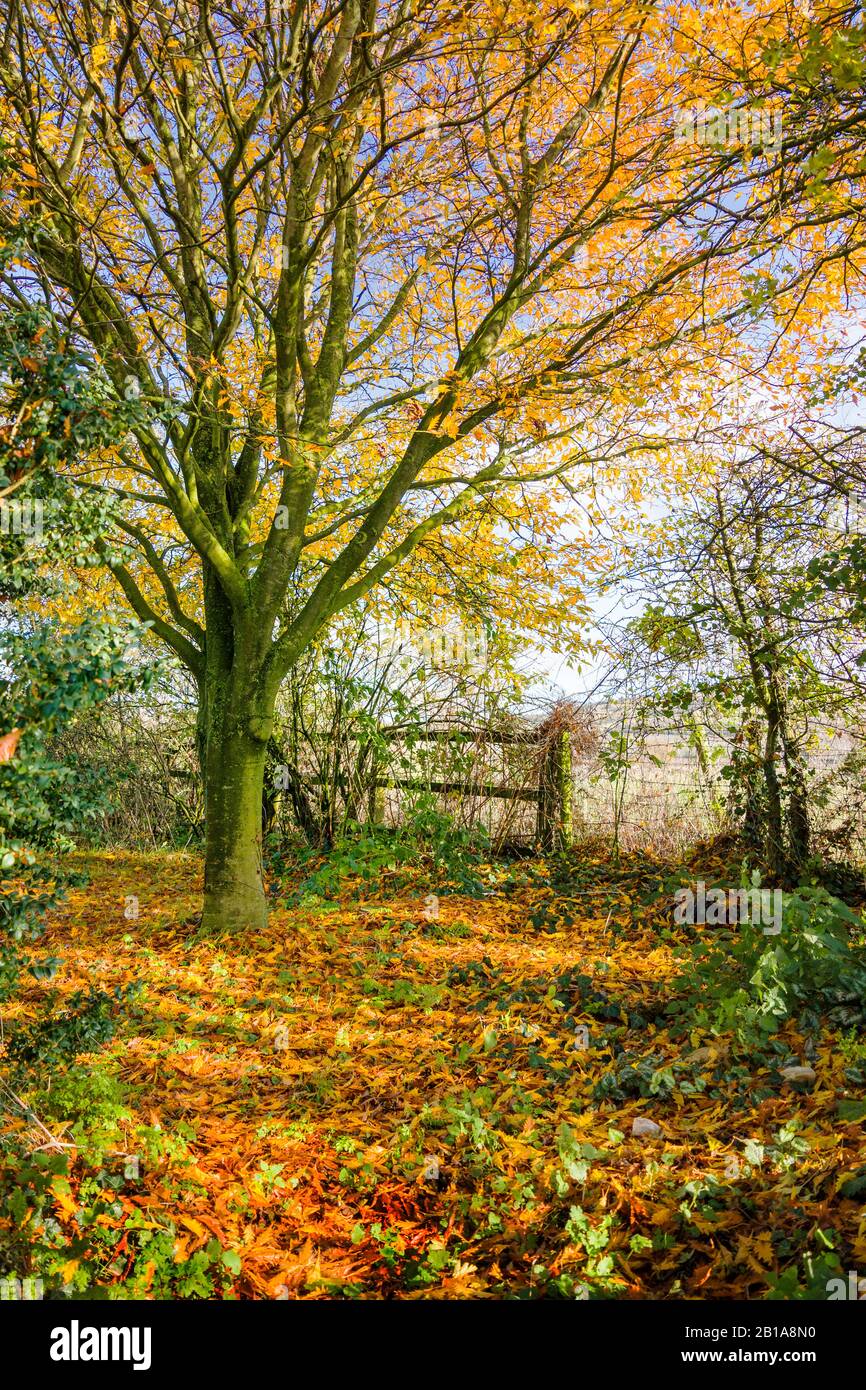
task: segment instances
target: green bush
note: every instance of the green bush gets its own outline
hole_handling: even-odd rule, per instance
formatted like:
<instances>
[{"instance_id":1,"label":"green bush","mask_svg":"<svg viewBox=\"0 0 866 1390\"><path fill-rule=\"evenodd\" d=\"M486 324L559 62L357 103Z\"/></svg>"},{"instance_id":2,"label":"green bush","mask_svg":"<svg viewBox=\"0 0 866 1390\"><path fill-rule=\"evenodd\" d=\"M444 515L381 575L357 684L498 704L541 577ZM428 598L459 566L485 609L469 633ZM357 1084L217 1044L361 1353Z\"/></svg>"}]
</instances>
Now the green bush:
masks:
<instances>
[{"instance_id":1,"label":"green bush","mask_svg":"<svg viewBox=\"0 0 866 1390\"><path fill-rule=\"evenodd\" d=\"M479 865L490 849L485 831L457 826L452 817L436 809L434 797L417 799L400 828L357 824L334 843L326 858L304 879L293 895L295 902L310 898L336 899L344 895L346 880L354 877L365 887L377 885L386 873L397 875L397 887L410 881L417 883L419 868L426 868L429 885L441 891L482 897L487 887ZM314 850L300 852L296 862L302 866L321 858Z\"/></svg>"},{"instance_id":2,"label":"green bush","mask_svg":"<svg viewBox=\"0 0 866 1390\"><path fill-rule=\"evenodd\" d=\"M743 921L733 930L716 930L709 941L703 939L680 952L690 963L682 981L690 987L686 998L669 1007L669 1013L689 1013L697 1024L715 1032L730 1032L741 1038L768 1037L787 1019L798 1016L813 1026L823 1015L840 1024L863 1024L866 1001L866 936L862 919L824 889L804 887L783 896L781 932L768 936L761 926Z\"/></svg>"}]
</instances>

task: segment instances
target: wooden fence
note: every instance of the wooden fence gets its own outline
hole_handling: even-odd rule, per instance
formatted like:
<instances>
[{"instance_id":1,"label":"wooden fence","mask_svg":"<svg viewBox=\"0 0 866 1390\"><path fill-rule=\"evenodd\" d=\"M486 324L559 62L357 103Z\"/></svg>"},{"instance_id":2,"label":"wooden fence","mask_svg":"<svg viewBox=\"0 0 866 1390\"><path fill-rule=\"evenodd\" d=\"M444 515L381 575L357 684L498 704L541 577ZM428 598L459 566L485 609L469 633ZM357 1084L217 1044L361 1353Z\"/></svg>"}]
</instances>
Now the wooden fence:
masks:
<instances>
[{"instance_id":1,"label":"wooden fence","mask_svg":"<svg viewBox=\"0 0 866 1390\"><path fill-rule=\"evenodd\" d=\"M542 729L523 732L481 730L428 729L413 733L413 740L420 742L459 742L481 744L534 746L538 751L534 763L533 785L529 786L456 779L434 779L380 775L378 753L371 748L371 774L369 782L368 818L373 823L381 822L385 813L379 792L385 790L427 791L443 795L457 795L536 803L536 840L548 851L571 844L573 836L573 785L571 739L567 729L550 734ZM383 729L386 739L400 738L400 729Z\"/></svg>"}]
</instances>

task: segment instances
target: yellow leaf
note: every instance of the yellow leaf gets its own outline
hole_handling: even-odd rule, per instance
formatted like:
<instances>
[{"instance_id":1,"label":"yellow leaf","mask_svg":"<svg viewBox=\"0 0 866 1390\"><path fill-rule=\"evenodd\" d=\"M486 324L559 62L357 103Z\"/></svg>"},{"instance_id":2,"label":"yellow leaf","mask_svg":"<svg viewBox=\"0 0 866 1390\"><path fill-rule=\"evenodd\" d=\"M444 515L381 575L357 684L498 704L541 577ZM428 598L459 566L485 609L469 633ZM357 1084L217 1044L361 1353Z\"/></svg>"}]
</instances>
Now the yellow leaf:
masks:
<instances>
[{"instance_id":1,"label":"yellow leaf","mask_svg":"<svg viewBox=\"0 0 866 1390\"><path fill-rule=\"evenodd\" d=\"M77 1205L69 1193L59 1190L56 1186L52 1186L52 1191L54 1195L56 1202L64 1213L69 1216L74 1215L77 1209Z\"/></svg>"}]
</instances>

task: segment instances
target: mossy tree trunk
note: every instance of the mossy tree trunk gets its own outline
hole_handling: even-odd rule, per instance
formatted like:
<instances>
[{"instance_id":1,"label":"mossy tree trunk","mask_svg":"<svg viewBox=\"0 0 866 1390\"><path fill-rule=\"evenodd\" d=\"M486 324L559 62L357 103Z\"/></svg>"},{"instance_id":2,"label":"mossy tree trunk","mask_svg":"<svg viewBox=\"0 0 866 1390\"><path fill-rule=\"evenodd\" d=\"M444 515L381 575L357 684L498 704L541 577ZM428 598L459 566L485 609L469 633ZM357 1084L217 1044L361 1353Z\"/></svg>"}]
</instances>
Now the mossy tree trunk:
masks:
<instances>
[{"instance_id":1,"label":"mossy tree trunk","mask_svg":"<svg viewBox=\"0 0 866 1390\"><path fill-rule=\"evenodd\" d=\"M218 728L213 730L208 741L206 787L206 834L203 925L208 930L229 930L265 927L266 907L262 861L262 794L266 745L250 736L240 727L224 735Z\"/></svg>"},{"instance_id":2,"label":"mossy tree trunk","mask_svg":"<svg viewBox=\"0 0 866 1390\"><path fill-rule=\"evenodd\" d=\"M229 605L216 576L207 576L205 587L207 626L204 675L199 687L200 702L199 721L204 736L205 850L203 928L216 932L265 927L267 916L262 857L262 804L267 748L272 735L277 684L268 678L267 651L253 613L241 615Z\"/></svg>"}]
</instances>

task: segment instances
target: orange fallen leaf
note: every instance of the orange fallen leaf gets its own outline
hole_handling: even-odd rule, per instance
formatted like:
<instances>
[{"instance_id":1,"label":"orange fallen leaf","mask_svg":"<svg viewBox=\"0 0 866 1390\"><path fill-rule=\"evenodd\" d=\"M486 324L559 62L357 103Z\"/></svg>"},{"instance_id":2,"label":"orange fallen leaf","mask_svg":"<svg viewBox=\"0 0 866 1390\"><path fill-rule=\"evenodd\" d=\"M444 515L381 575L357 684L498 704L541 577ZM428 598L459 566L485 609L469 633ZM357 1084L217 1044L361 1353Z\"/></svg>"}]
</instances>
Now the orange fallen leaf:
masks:
<instances>
[{"instance_id":1,"label":"orange fallen leaf","mask_svg":"<svg viewBox=\"0 0 866 1390\"><path fill-rule=\"evenodd\" d=\"M0 737L0 764L10 762L15 754L21 737L22 730L19 728L13 728L10 733Z\"/></svg>"}]
</instances>

